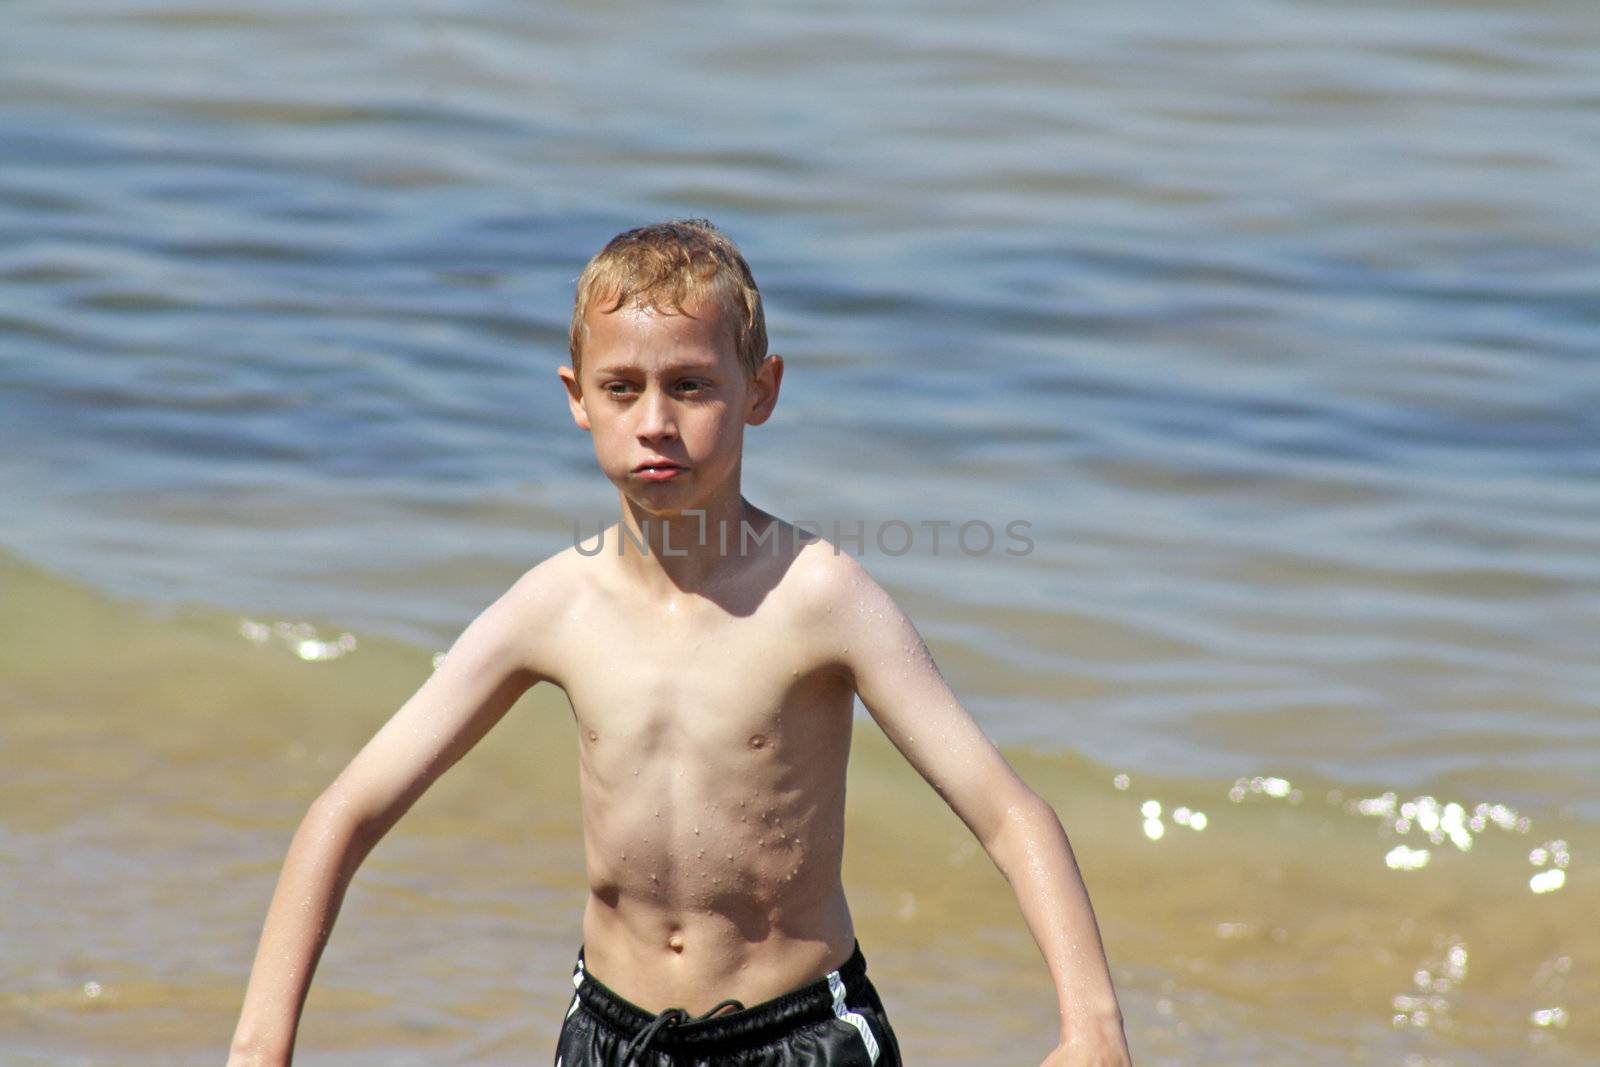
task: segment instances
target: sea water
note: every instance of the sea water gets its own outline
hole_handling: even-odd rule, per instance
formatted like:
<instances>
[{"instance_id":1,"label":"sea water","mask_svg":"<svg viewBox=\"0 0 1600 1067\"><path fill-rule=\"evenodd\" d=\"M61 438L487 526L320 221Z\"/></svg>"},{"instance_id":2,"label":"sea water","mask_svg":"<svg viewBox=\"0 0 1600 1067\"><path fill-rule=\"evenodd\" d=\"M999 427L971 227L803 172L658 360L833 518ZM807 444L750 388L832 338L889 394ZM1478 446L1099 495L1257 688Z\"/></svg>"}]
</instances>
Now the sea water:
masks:
<instances>
[{"instance_id":1,"label":"sea water","mask_svg":"<svg viewBox=\"0 0 1600 1067\"><path fill-rule=\"evenodd\" d=\"M25 1063L219 1063L283 851L306 804L419 682L459 629L527 567L615 516L615 496L566 411L558 379L574 277L616 230L672 215L710 215L753 264L787 371L775 418L746 434L745 495L779 515L864 534L860 556L916 620L952 686L1070 831L1105 934L1137 1063L1590 1064L1600 1046L1599 902L1600 304L1600 22L1577 0L1379 5L1290 0L1189 5L672 5L120 2L7 4L0 46L0 891L0 1059ZM537 690L377 848L354 882L307 1006L301 1054L314 1063L538 1063L560 1026L583 900L570 713L550 686ZM1049 980L1001 876L862 712L852 761L846 882L861 939L911 1062L998 1065L1042 1059L1057 1029Z\"/></svg>"}]
</instances>

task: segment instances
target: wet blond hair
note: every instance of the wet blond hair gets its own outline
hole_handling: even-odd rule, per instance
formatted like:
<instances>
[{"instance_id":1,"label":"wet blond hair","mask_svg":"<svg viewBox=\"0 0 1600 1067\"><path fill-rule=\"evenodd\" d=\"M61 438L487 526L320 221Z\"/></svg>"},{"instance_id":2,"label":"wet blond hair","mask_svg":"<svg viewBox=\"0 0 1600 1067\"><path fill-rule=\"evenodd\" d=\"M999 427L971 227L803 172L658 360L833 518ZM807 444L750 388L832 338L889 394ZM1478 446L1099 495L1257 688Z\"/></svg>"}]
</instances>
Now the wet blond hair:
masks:
<instances>
[{"instance_id":1,"label":"wet blond hair","mask_svg":"<svg viewBox=\"0 0 1600 1067\"><path fill-rule=\"evenodd\" d=\"M733 243L707 219L678 219L621 232L590 260L578 279L569 335L569 349L573 370L581 375L582 347L587 335L586 317L593 308L609 314L625 306L636 306L687 315L686 307L709 298L719 305L733 336L736 354L748 380L753 378L767 354L767 338L762 299L747 262Z\"/></svg>"}]
</instances>

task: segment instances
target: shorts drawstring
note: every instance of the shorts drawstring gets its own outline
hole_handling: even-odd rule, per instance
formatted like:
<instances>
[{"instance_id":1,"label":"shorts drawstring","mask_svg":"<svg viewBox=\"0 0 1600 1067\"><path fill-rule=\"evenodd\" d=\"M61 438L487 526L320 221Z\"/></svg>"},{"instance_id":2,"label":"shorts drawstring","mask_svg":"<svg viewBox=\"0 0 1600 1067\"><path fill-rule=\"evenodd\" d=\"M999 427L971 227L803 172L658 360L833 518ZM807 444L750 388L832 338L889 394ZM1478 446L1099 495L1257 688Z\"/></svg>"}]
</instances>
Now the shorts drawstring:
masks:
<instances>
[{"instance_id":1,"label":"shorts drawstring","mask_svg":"<svg viewBox=\"0 0 1600 1067\"><path fill-rule=\"evenodd\" d=\"M681 1008L668 1008L663 1011L633 1037L624 1049L621 1061L623 1067L629 1067L637 1054L647 1051L652 1041L662 1029L687 1023L707 1021L730 1005L736 1010L744 1010L744 1006L739 1000L729 998L722 1001L701 1016L690 1016L686 1010Z\"/></svg>"}]
</instances>

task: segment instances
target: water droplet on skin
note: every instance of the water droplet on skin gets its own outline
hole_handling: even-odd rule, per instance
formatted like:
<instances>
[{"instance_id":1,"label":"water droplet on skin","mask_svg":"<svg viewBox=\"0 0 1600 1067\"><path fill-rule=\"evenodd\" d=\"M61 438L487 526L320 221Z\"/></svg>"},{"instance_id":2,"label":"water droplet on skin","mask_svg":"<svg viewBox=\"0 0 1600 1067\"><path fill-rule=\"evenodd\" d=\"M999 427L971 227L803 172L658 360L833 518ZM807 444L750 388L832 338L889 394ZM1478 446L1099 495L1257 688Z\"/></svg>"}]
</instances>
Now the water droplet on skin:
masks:
<instances>
[{"instance_id":1,"label":"water droplet on skin","mask_svg":"<svg viewBox=\"0 0 1600 1067\"><path fill-rule=\"evenodd\" d=\"M695 826L693 829L694 835L699 835L701 832L699 827Z\"/></svg>"},{"instance_id":2,"label":"water droplet on skin","mask_svg":"<svg viewBox=\"0 0 1600 1067\"><path fill-rule=\"evenodd\" d=\"M703 858L704 854L704 849L699 849L696 854L697 858Z\"/></svg>"},{"instance_id":3,"label":"water droplet on skin","mask_svg":"<svg viewBox=\"0 0 1600 1067\"><path fill-rule=\"evenodd\" d=\"M732 853L727 853L726 857L729 861L733 860L734 856Z\"/></svg>"}]
</instances>

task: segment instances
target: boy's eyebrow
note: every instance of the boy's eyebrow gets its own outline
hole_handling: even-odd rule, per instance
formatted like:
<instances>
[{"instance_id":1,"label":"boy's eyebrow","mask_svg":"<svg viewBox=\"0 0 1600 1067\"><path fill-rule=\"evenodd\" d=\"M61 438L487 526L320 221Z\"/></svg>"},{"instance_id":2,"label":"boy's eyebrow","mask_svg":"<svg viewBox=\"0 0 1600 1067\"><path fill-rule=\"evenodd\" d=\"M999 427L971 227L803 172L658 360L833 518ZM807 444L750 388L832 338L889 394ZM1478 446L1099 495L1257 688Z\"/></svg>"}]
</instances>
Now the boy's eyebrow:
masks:
<instances>
[{"instance_id":1,"label":"boy's eyebrow","mask_svg":"<svg viewBox=\"0 0 1600 1067\"><path fill-rule=\"evenodd\" d=\"M662 372L669 374L688 371L701 372L712 372L721 368L717 361L686 361L669 364L662 368ZM607 363L596 368L594 373L600 376L633 372L640 370L639 364L621 362L619 363Z\"/></svg>"}]
</instances>

